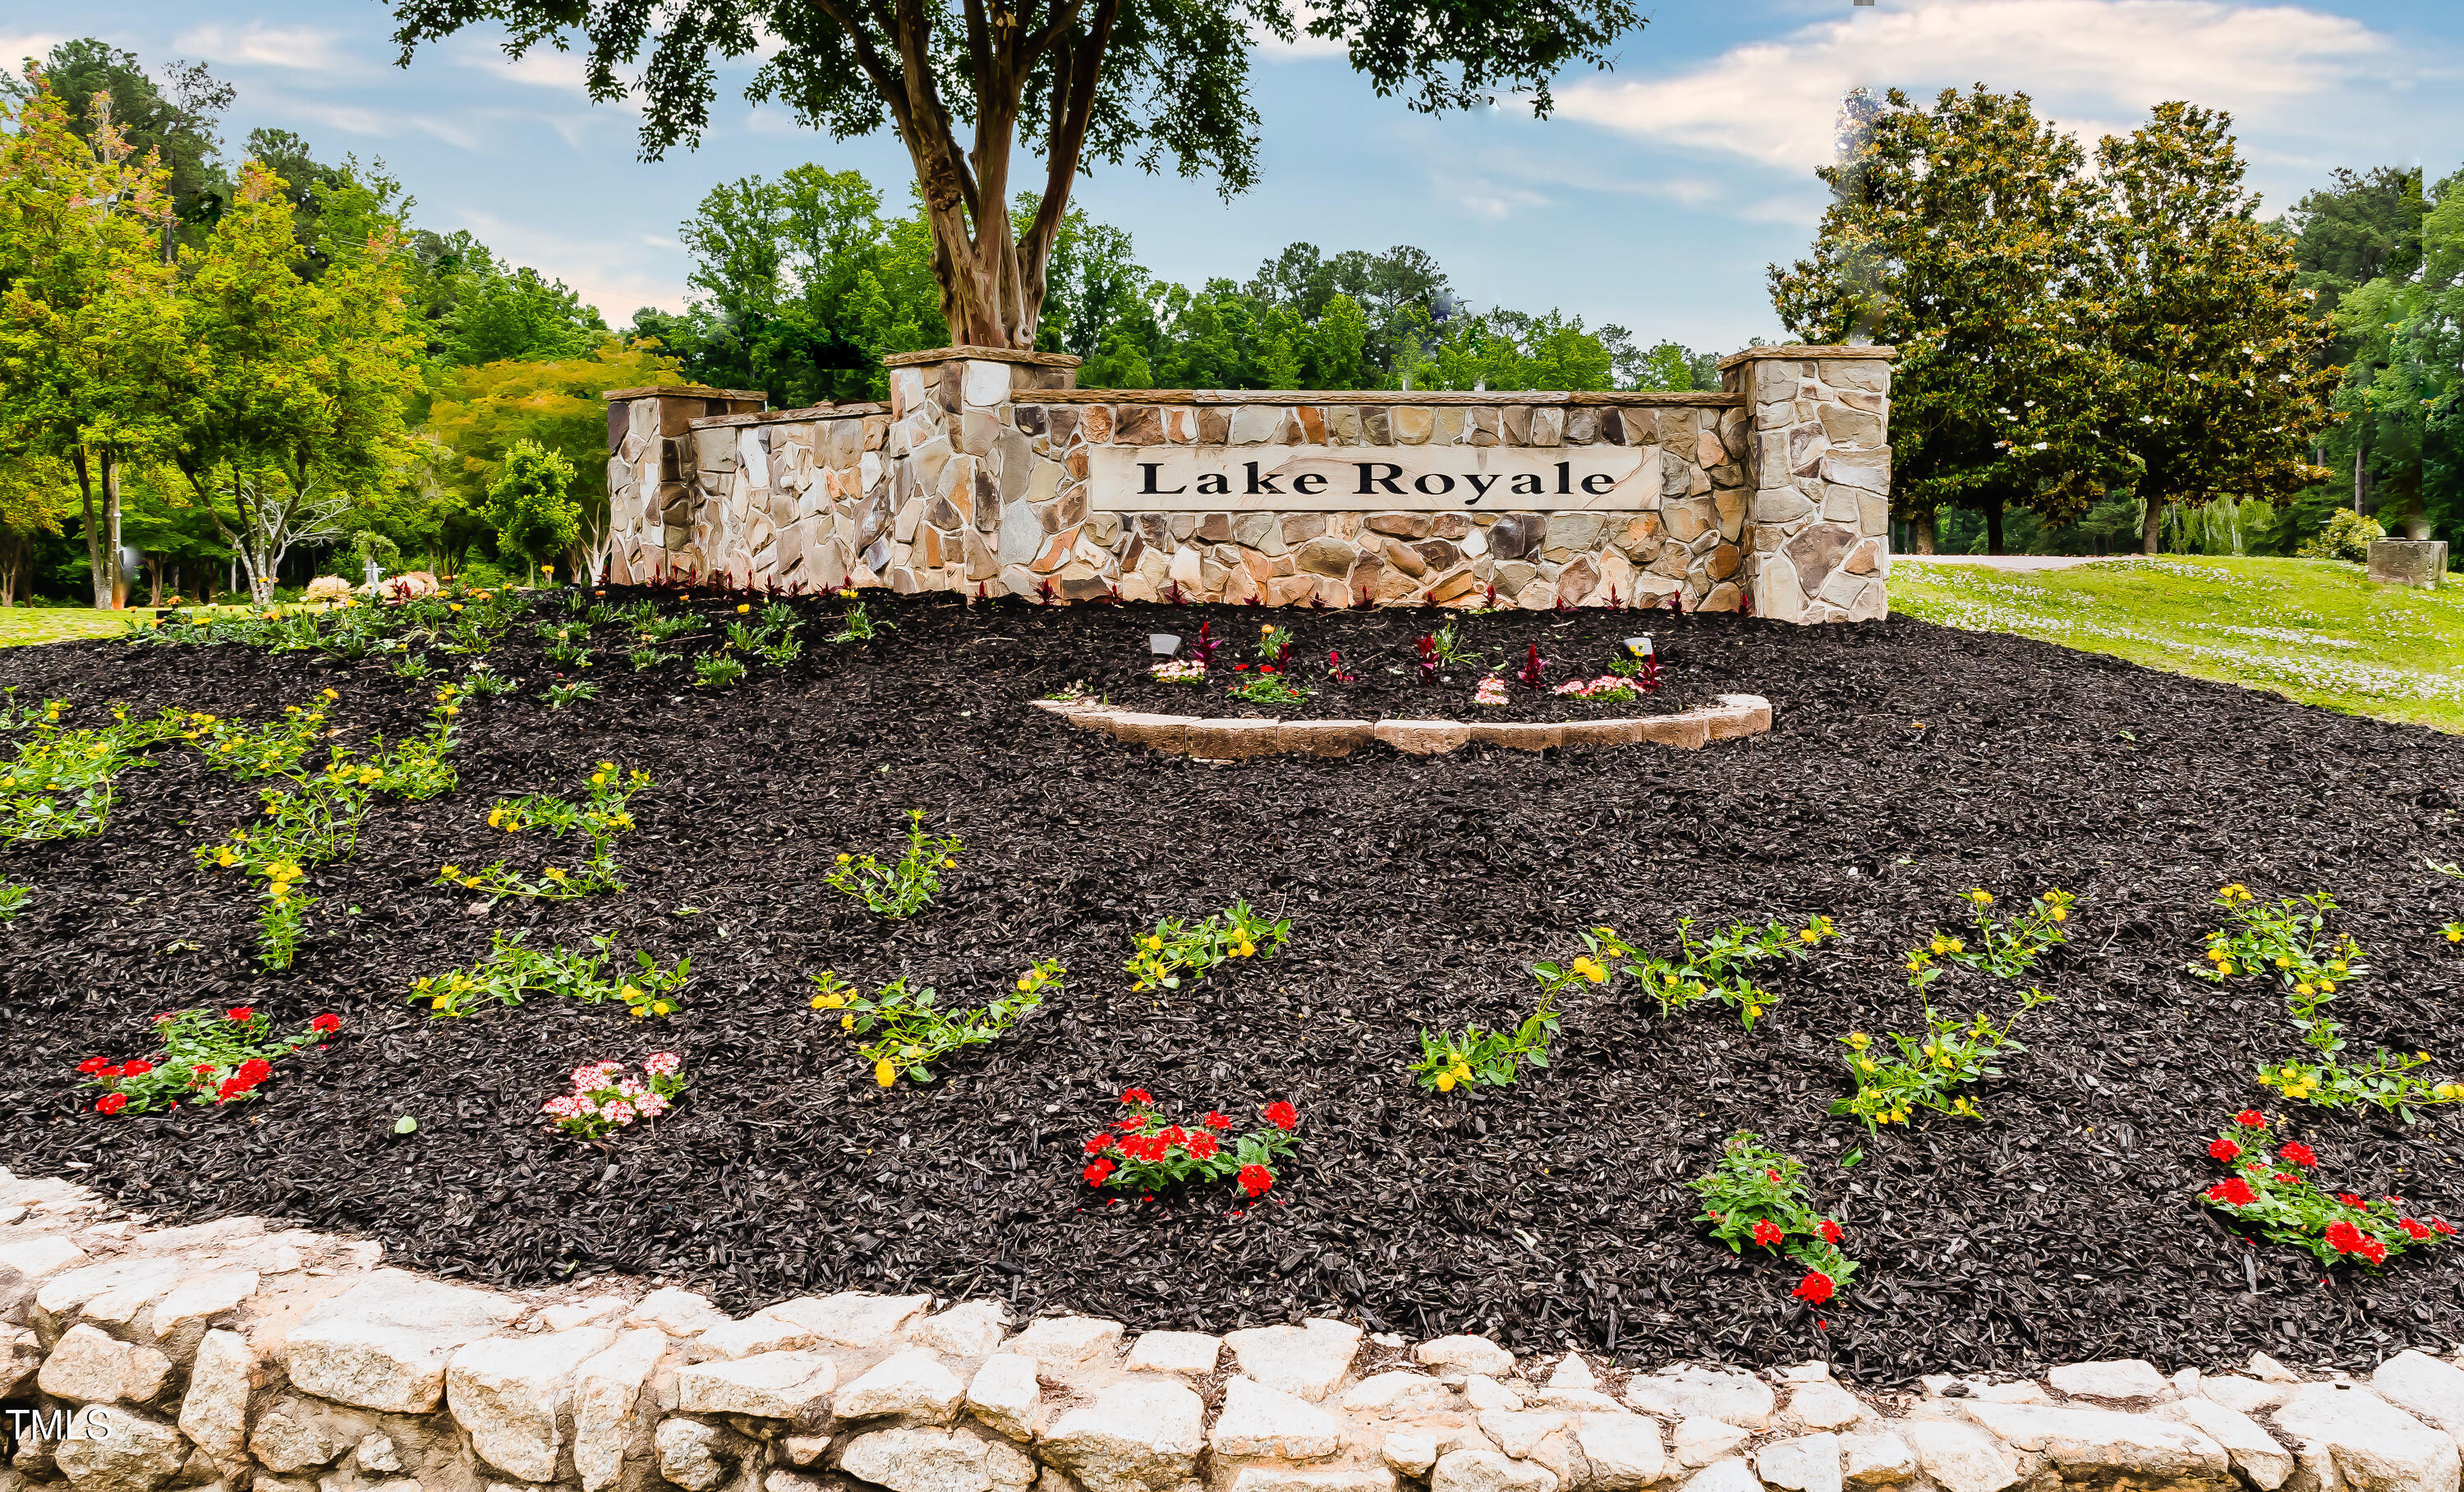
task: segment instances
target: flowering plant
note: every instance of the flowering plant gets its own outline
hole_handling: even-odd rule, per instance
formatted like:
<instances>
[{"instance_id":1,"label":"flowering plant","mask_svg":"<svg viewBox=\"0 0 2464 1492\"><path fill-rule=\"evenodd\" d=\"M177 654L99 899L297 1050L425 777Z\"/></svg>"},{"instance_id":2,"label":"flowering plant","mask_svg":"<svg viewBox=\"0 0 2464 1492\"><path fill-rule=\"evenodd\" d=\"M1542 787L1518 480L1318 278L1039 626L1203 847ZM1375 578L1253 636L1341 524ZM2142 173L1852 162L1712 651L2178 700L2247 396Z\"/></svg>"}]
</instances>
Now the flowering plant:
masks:
<instances>
[{"instance_id":1,"label":"flowering plant","mask_svg":"<svg viewBox=\"0 0 2464 1492\"><path fill-rule=\"evenodd\" d=\"M1571 679L1554 687L1551 691L1553 695L1593 701L1630 701L1638 698L1636 685L1632 680L1613 675L1605 675L1592 679Z\"/></svg>"},{"instance_id":2,"label":"flowering plant","mask_svg":"<svg viewBox=\"0 0 2464 1492\"><path fill-rule=\"evenodd\" d=\"M1414 639L1419 684L1425 686L1434 684L1438 679L1439 655L1435 635L1423 635Z\"/></svg>"},{"instance_id":3,"label":"flowering plant","mask_svg":"<svg viewBox=\"0 0 2464 1492\"><path fill-rule=\"evenodd\" d=\"M691 977L691 957L680 957L672 968L662 970L649 953L636 949L634 970L603 975L602 969L611 961L612 935L603 934L591 940L596 954L537 951L523 945L523 931L495 932L490 955L470 969L411 981L409 1000L426 1003L435 1018L469 1016L491 1005L517 1006L531 993L559 993L591 1004L620 998L635 1018L671 1015L676 1007L676 992Z\"/></svg>"},{"instance_id":4,"label":"flowering plant","mask_svg":"<svg viewBox=\"0 0 2464 1492\"><path fill-rule=\"evenodd\" d=\"M2410 1120L2415 1106L2464 1101L2464 1082L2430 1082L2411 1074L2433 1060L2426 1051L2409 1056L2381 1048L2367 1064L2350 1068L2340 1060L2346 1044L2340 1024L2325 1013L2339 988L2368 973L2360 944L2347 933L2327 934L2323 916L2338 906L2324 892L2263 904L2241 883L2222 886L2213 903L2226 912L2227 924L2207 936L2206 966L2190 966L2191 972L2217 985L2232 976L2273 973L2282 986L2289 1017L2316 1057L2314 1060L2290 1060L2260 1068L2255 1080L2278 1090L2286 1099L2335 1108L2365 1102Z\"/></svg>"},{"instance_id":5,"label":"flowering plant","mask_svg":"<svg viewBox=\"0 0 2464 1492\"><path fill-rule=\"evenodd\" d=\"M385 577L377 583L375 590L378 598L390 605L398 606L409 601L435 596L439 589L434 576L429 571L409 571Z\"/></svg>"},{"instance_id":6,"label":"flowering plant","mask_svg":"<svg viewBox=\"0 0 2464 1492\"><path fill-rule=\"evenodd\" d=\"M1273 672L1287 674L1290 670L1290 657L1293 645L1292 634L1288 628L1280 628L1272 623L1262 623L1256 656L1261 660L1262 668L1270 665Z\"/></svg>"},{"instance_id":7,"label":"flowering plant","mask_svg":"<svg viewBox=\"0 0 2464 1492\"><path fill-rule=\"evenodd\" d=\"M1222 645L1222 640L1212 636L1210 621L1201 620L1199 632L1191 646L1196 660L1199 665L1201 673L1212 669L1218 653Z\"/></svg>"},{"instance_id":8,"label":"flowering plant","mask_svg":"<svg viewBox=\"0 0 2464 1492\"><path fill-rule=\"evenodd\" d=\"M1339 650L1330 650L1328 657L1329 678L1336 683L1353 683L1358 681L1358 676L1346 670L1340 657Z\"/></svg>"},{"instance_id":9,"label":"flowering plant","mask_svg":"<svg viewBox=\"0 0 2464 1492\"><path fill-rule=\"evenodd\" d=\"M1177 1181L1234 1178L1251 1199L1264 1195L1277 1180L1272 1161L1296 1150L1297 1111L1290 1103L1279 1101L1261 1106L1265 1125L1236 1138L1227 1137L1234 1121L1215 1110L1194 1125L1166 1124L1154 1111L1152 1094L1134 1086L1120 1096L1126 1116L1086 1140L1083 1150L1090 1157L1081 1175L1091 1187L1111 1186L1151 1194Z\"/></svg>"},{"instance_id":10,"label":"flowering plant","mask_svg":"<svg viewBox=\"0 0 2464 1492\"><path fill-rule=\"evenodd\" d=\"M655 1053L642 1059L643 1080L622 1076L625 1064L605 1060L582 1064L571 1075L572 1088L568 1093L546 1101L542 1107L555 1127L579 1139L597 1140L642 1120L654 1120L669 1109L689 1085L680 1071L680 1060L674 1053Z\"/></svg>"},{"instance_id":11,"label":"flowering plant","mask_svg":"<svg viewBox=\"0 0 2464 1492\"><path fill-rule=\"evenodd\" d=\"M1191 683L1203 682L1207 673L1206 664L1196 657L1166 660L1148 669L1151 676L1160 681Z\"/></svg>"},{"instance_id":12,"label":"flowering plant","mask_svg":"<svg viewBox=\"0 0 2464 1492\"><path fill-rule=\"evenodd\" d=\"M1740 923L1699 939L1692 934L1693 919L1679 919L1679 951L1673 958L1637 948L1606 925L1580 934L1586 951L1564 965L1541 964L1532 968L1544 990L1554 993L1581 981L1605 986L1617 972L1637 979L1657 1003L1662 1018L1698 1001L1716 998L1737 1010L1749 1032L1779 998L1777 992L1755 984L1742 971L1769 960L1801 961L1813 947L1838 936L1831 918L1817 914L1799 928L1773 920L1760 928Z\"/></svg>"},{"instance_id":13,"label":"flowering plant","mask_svg":"<svg viewBox=\"0 0 2464 1492\"><path fill-rule=\"evenodd\" d=\"M18 744L15 759L0 764L0 843L26 843L97 835L103 831L116 799L116 781L121 772L144 760L143 749L177 732L186 718L168 710L152 721L132 722L123 708L114 707L112 725L65 729L56 724L68 701L52 699L37 719L31 707L7 723L33 725L33 738Z\"/></svg>"},{"instance_id":14,"label":"flowering plant","mask_svg":"<svg viewBox=\"0 0 2464 1492\"><path fill-rule=\"evenodd\" d=\"M909 846L897 861L885 868L874 857L840 854L824 879L833 888L863 901L872 912L893 921L920 911L939 889L939 871L956 867L955 854L963 845L956 835L928 836L921 828L922 809L910 810Z\"/></svg>"},{"instance_id":15,"label":"flowering plant","mask_svg":"<svg viewBox=\"0 0 2464 1492\"><path fill-rule=\"evenodd\" d=\"M1493 707L1506 705L1510 702L1506 691L1504 680L1495 675L1489 675L1476 687L1473 701L1476 705Z\"/></svg>"},{"instance_id":16,"label":"flowering plant","mask_svg":"<svg viewBox=\"0 0 2464 1492\"><path fill-rule=\"evenodd\" d=\"M1178 919L1160 919L1153 932L1142 937L1123 969L1134 976L1133 991L1156 988L1178 989L1184 977L1194 980L1207 976L1215 968L1233 959L1257 956L1262 948L1268 959L1276 955L1288 939L1289 919L1270 920L1238 900L1224 912L1194 924Z\"/></svg>"},{"instance_id":17,"label":"flowering plant","mask_svg":"<svg viewBox=\"0 0 2464 1492\"><path fill-rule=\"evenodd\" d=\"M156 1015L153 1024L160 1050L154 1058L115 1062L100 1057L89 1058L77 1068L88 1086L103 1089L94 1107L102 1114L140 1113L175 1106L181 1102L218 1106L258 1096L257 1089L272 1076L273 1062L304 1047L319 1046L342 1025L340 1017L328 1013L312 1017L307 1030L288 1037L269 1037L270 1017L249 1007L233 1007L219 1013L194 1009Z\"/></svg>"},{"instance_id":18,"label":"flowering plant","mask_svg":"<svg viewBox=\"0 0 2464 1492\"><path fill-rule=\"evenodd\" d=\"M1252 704L1287 704L1303 702L1310 697L1309 690L1292 685L1275 664L1256 665L1256 671L1227 689L1229 698ZM1246 672L1251 665L1234 664L1235 671Z\"/></svg>"},{"instance_id":19,"label":"flowering plant","mask_svg":"<svg viewBox=\"0 0 2464 1492\"><path fill-rule=\"evenodd\" d=\"M911 991L903 975L869 997L855 992L852 984L829 969L812 977L820 991L810 999L811 1008L840 1012L841 1029L862 1036L880 1029L881 1035L859 1048L859 1055L871 1064L877 1084L891 1088L901 1073L919 1083L932 1080L929 1063L963 1047L988 1043L1007 1034L1018 1022L1041 1005L1045 989L1060 986L1067 969L1057 961L1045 958L1017 979L1014 996L997 999L979 1009L945 1011L936 1008L937 992L930 987Z\"/></svg>"},{"instance_id":20,"label":"flowering plant","mask_svg":"<svg viewBox=\"0 0 2464 1492\"><path fill-rule=\"evenodd\" d=\"M1992 916L1993 895L1980 887L1963 894L1973 911L1974 946L1966 938L1933 931L1926 946L1911 952L1905 964L1912 985L1921 991L1941 977L1943 961L2008 979L2029 971L2045 952L2067 941L2063 928L2077 897L2055 887L2033 899L2028 908L2000 924Z\"/></svg>"},{"instance_id":21,"label":"flowering plant","mask_svg":"<svg viewBox=\"0 0 2464 1492\"><path fill-rule=\"evenodd\" d=\"M1849 1049L1845 1058L1856 1092L1831 1105L1830 1113L1858 1117L1871 1131L1883 1124L1907 1124L1912 1111L1924 1109L1954 1117L1982 1118L1974 1100L1952 1090L2002 1073L1995 1061L2002 1054L2027 1050L2012 1034L2021 1014L2055 998L2033 987L2022 993L2020 1009L1998 1027L1981 1011L1968 1023L1943 1017L1926 1002L1923 1012L1927 1030L1923 1039L1894 1032L1886 1033L1899 1057L1876 1056L1871 1037L1858 1031L1838 1039Z\"/></svg>"},{"instance_id":22,"label":"flowering plant","mask_svg":"<svg viewBox=\"0 0 2464 1492\"><path fill-rule=\"evenodd\" d=\"M1516 678L1527 687L1536 689L1544 685L1546 673L1551 661L1540 655L1535 641L1528 645L1527 659L1517 671Z\"/></svg>"},{"instance_id":23,"label":"flowering plant","mask_svg":"<svg viewBox=\"0 0 2464 1492\"><path fill-rule=\"evenodd\" d=\"M495 802L488 814L489 827L516 835L536 826L560 838L580 829L591 843L576 873L555 866L544 867L536 881L509 869L503 859L478 872L466 872L456 865L446 864L431 884L459 886L482 892L490 898L519 897L558 900L622 889L621 869L612 854L615 836L637 827L628 808L631 795L654 784L645 772L620 773L612 762L601 762L588 779L586 804L542 793Z\"/></svg>"},{"instance_id":24,"label":"flowering plant","mask_svg":"<svg viewBox=\"0 0 2464 1492\"><path fill-rule=\"evenodd\" d=\"M2280 1144L2270 1158L2271 1130L2263 1114L2255 1109L2240 1111L2207 1147L2209 1156L2232 1169L2233 1174L2202 1192L2202 1201L2233 1219L2254 1224L2261 1236L2308 1250L2323 1266L2353 1259L2376 1266L2409 1249L2427 1248L2456 1235L2456 1227L2436 1216L2420 1219L2404 1213L2401 1198L2390 1196L2368 1200L2349 1192L2329 1194L2319 1188L2309 1173L2319 1165L2315 1152L2298 1141Z\"/></svg>"},{"instance_id":25,"label":"flowering plant","mask_svg":"<svg viewBox=\"0 0 2464 1492\"><path fill-rule=\"evenodd\" d=\"M1698 1220L1711 1224L1712 1236L1740 1255L1748 1242L1774 1251L1806 1266L1807 1273L1791 1294L1813 1304L1822 1303L1850 1282L1859 1266L1839 1247L1845 1232L1835 1219L1814 1209L1806 1197L1803 1165L1777 1151L1761 1147L1756 1134L1743 1131L1727 1139L1712 1171L1684 1184L1703 1199L1704 1211Z\"/></svg>"},{"instance_id":26,"label":"flowering plant","mask_svg":"<svg viewBox=\"0 0 2464 1492\"><path fill-rule=\"evenodd\" d=\"M1551 993L1544 991L1534 1010L1511 1035L1467 1025L1461 1034L1421 1032L1423 1058L1406 1069L1415 1074L1422 1087L1447 1093L1457 1086L1505 1086L1514 1082L1521 1063L1546 1069L1550 1044L1560 1023Z\"/></svg>"}]
</instances>

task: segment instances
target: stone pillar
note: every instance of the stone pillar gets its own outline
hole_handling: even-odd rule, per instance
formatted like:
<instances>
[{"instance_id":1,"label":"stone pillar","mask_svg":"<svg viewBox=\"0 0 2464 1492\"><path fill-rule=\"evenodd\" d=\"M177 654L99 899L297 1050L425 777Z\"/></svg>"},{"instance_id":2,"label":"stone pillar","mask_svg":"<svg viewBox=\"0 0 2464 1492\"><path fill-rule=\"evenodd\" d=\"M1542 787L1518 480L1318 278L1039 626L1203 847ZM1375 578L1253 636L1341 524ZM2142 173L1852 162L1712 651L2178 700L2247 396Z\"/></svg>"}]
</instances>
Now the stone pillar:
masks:
<instances>
[{"instance_id":1,"label":"stone pillar","mask_svg":"<svg viewBox=\"0 0 2464 1492\"><path fill-rule=\"evenodd\" d=\"M685 552L690 543L698 500L687 470L689 453L680 449L691 421L712 415L761 412L767 406L766 396L758 390L726 390L698 386L656 386L612 390L606 394L609 450L606 487L610 507L610 581L633 585L658 578L676 568L669 556Z\"/></svg>"},{"instance_id":2,"label":"stone pillar","mask_svg":"<svg viewBox=\"0 0 2464 1492\"><path fill-rule=\"evenodd\" d=\"M2375 583L2434 589L2439 586L2447 568L2448 545L2445 541L2382 539L2371 542L2367 551L2366 578Z\"/></svg>"},{"instance_id":3,"label":"stone pillar","mask_svg":"<svg viewBox=\"0 0 2464 1492\"><path fill-rule=\"evenodd\" d=\"M1060 534L1048 502L1050 473L1039 482L1033 430L1022 429L1015 395L1074 388L1079 359L1072 355L958 345L888 357L891 422L886 449L893 476L889 510L894 515L886 547L876 543L866 554L880 577L895 590L966 590L980 584L1022 594L1038 589L1040 581L1012 557L1021 552L1031 557ZM1041 407L1028 406L1027 416L1040 420Z\"/></svg>"},{"instance_id":4,"label":"stone pillar","mask_svg":"<svg viewBox=\"0 0 2464 1492\"><path fill-rule=\"evenodd\" d=\"M1721 362L1725 389L1745 395L1752 434L1752 491L1744 567L1755 614L1800 623L1877 619L1887 613L1886 577L1889 569L1890 451L1887 440L1891 347L1783 345L1749 348Z\"/></svg>"}]
</instances>

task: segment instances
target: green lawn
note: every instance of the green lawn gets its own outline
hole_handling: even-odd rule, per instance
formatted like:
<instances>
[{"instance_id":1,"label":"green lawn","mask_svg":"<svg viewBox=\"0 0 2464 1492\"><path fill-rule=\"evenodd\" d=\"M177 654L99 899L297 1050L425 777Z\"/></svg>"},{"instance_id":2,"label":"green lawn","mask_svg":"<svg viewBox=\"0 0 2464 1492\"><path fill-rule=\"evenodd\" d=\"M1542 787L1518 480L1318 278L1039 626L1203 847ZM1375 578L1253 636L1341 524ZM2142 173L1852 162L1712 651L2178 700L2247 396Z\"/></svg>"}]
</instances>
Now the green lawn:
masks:
<instances>
[{"instance_id":1,"label":"green lawn","mask_svg":"<svg viewBox=\"0 0 2464 1492\"><path fill-rule=\"evenodd\" d=\"M0 647L55 642L119 635L130 620L153 614L146 608L117 612L79 608L39 608L12 607L0 609Z\"/></svg>"},{"instance_id":2,"label":"green lawn","mask_svg":"<svg viewBox=\"0 0 2464 1492\"><path fill-rule=\"evenodd\" d=\"M1902 613L1964 630L2010 632L2120 657L2153 667L2264 690L2327 708L2464 732L2464 580L2453 576L2437 591L2372 585L2358 566L2329 561L2166 555L2117 559L2056 570L2011 573L1977 566L1895 558L1890 587L1892 608Z\"/></svg>"}]
</instances>

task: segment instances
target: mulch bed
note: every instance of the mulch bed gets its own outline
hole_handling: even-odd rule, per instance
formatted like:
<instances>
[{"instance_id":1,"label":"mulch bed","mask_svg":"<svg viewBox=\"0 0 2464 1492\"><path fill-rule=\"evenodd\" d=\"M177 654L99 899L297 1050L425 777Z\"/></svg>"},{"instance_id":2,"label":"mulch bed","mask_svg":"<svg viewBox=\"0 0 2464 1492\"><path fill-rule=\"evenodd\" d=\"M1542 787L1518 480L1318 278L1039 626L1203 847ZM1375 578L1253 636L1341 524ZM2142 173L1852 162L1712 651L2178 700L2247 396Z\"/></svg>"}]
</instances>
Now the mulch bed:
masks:
<instances>
[{"instance_id":1,"label":"mulch bed","mask_svg":"<svg viewBox=\"0 0 2464 1492\"><path fill-rule=\"evenodd\" d=\"M1714 633L1672 612L1595 609L1503 612L1471 620L1439 609L1205 609L1213 635L1223 643L1205 683L1164 682L1150 677L1149 636L1158 632L1181 636L1180 658L1194 657L1198 624L1161 626L1148 608L1105 608L1089 616L1085 690L1118 707L1218 719L1246 715L1294 719L1441 719L1543 723L1669 714L1714 702L1717 692L1739 690L1733 677L1703 671L1694 656ZM1591 701L1552 692L1561 683L1610 676L1609 664L1623 656L1625 638L1651 635L1662 672L1661 688L1625 701ZM1266 622L1288 629L1294 638L1289 679L1309 692L1302 703L1247 703L1227 694L1259 667L1259 628ZM1442 663L1435 685L1420 685L1415 639L1433 635L1449 619L1479 661ZM1507 703L1478 705L1473 692L1488 674L1505 682ZM1517 676L1535 645L1547 666L1540 688L1526 687ZM1334 680L1329 653L1337 654L1349 681Z\"/></svg>"},{"instance_id":2,"label":"mulch bed","mask_svg":"<svg viewBox=\"0 0 2464 1492\"><path fill-rule=\"evenodd\" d=\"M1577 1344L1638 1361L1830 1359L1855 1379L2141 1354L2165 1366L2226 1364L2260 1347L2296 1363L2361 1368L2398 1348L2464 1340L2464 1250L2328 1276L2292 1248L2244 1245L2194 1200L2221 1173L2201 1150L2225 1113L2272 1098L2249 1074L2299 1048L2272 990L2190 979L2218 884L2336 894L2377 971L2337 997L2353 1040L2464 1059L2464 1009L2440 924L2464 913L2464 886L2423 868L2452 858L2464 743L2028 641L1895 621L1808 629L1713 615L1659 625L1671 688L1768 695L1773 731L1701 750L1275 757L1211 767L1073 730L1026 702L1077 679L1117 688L1149 630L1196 633L1198 611L965 605L943 597L873 602L897 628L871 644L825 645L837 604L807 602L806 657L716 694L601 652L602 700L553 712L535 700L550 671L523 626L493 659L526 689L466 710L455 793L373 812L355 856L314 878L320 909L293 972L256 973L250 889L194 868L189 852L255 811L256 792L165 747L97 839L0 853L0 876L37 887L28 913L0 930L7 1165L77 1178L167 1220L254 1211L383 1238L396 1261L513 1285L625 1272L692 1282L735 1309L830 1288L924 1289L1217 1330L1328 1311L1411 1335L1490 1329L1520 1350ZM1837 1035L1916 1025L1901 957L1980 883L2012 902L2052 884L2082 897L2010 1075L1982 1088L1983 1122L1929 1120L1873 1138L1824 1111L1844 1090ZM1534 992L1528 969L1595 922L1664 945L1677 920L1792 918L1834 915L1845 941L1775 976L1785 1000L1750 1036L1717 1006L1661 1020L1628 999L1573 1002L1551 1067L1508 1090L1434 1097L1404 1078L1422 1026L1509 1025ZM432 685L305 655L83 642L0 653L0 680L29 693L268 714L331 684L349 732L415 730ZM1307 1145L1265 1203L1240 1210L1233 1188L1108 1208L1079 1181L1080 1142L1135 1083L1182 1115L1293 1100ZM494 795L572 788L600 758L649 770L621 895L474 913L471 894L427 887L437 867L515 851L481 822ZM138 1056L155 1011L249 1002L290 1030L325 1008L349 1021L328 1049L285 1061L261 1102L131 1120L94 1115L72 1069L87 1055ZM901 973L978 1004L1040 955L1066 961L1070 984L1013 1037L951 1060L932 1086L879 1090L806 982L826 968L874 986ZM1788 1298L1798 1270L1716 1249L1679 1187L1744 1128L1808 1161L1867 1272L1818 1310ZM454 1022L405 1003L410 979L475 962L500 926L568 947L596 931L694 967L681 1013L651 1026L552 997ZM2464 1217L2453 1120L2303 1113L2327 1181ZM1293 919L1290 948L1173 993L1133 993L1120 968L1133 935L1163 915L1204 915L1238 897ZM693 1088L662 1127L590 1147L547 1133L537 1111L579 1060L680 1051ZM821 883L835 854L889 851L911 805L966 845L937 903L891 925ZM1560 616L1466 617L1475 640L1510 647ZM2008 1009L2011 991L1976 982L1937 987L1945 1007ZM1298 615L1313 630L1414 623ZM1212 608L1220 631L1255 630L1254 612Z\"/></svg>"}]
</instances>

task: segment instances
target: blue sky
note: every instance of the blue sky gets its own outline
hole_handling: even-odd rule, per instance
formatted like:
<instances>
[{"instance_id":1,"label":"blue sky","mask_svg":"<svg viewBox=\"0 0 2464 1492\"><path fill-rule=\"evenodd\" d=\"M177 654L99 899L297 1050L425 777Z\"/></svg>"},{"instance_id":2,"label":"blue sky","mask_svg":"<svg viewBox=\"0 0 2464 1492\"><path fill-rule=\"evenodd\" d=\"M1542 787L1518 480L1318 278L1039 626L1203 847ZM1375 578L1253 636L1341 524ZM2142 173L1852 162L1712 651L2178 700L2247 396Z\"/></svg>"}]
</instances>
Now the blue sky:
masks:
<instances>
[{"instance_id":1,"label":"blue sky","mask_svg":"<svg viewBox=\"0 0 2464 1492\"><path fill-rule=\"evenodd\" d=\"M2231 109L2272 212L2337 167L2422 162L2439 175L2464 155L2464 32L2453 0L1883 0L1868 9L1838 0L1661 1L1651 27L1623 45L1613 73L1560 78L1557 116L1543 122L1513 106L1432 120L1375 98L1336 55L1305 49L1263 51L1252 75L1265 129L1260 187L1226 204L1207 183L1108 170L1080 182L1088 210L1131 231L1148 268L1177 280L1241 276L1294 238L1333 250L1414 243L1436 255L1468 300L1624 323L1641 337L1724 349L1780 333L1763 289L1764 265L1801 253L1825 199L1810 171L1823 159L1837 96L1852 83L1926 91L1976 81L2033 93L2041 108L2089 136L2130 125L2152 102L2175 97ZM631 114L583 98L577 59L546 53L510 63L488 36L458 36L397 69L379 0L37 0L0 20L0 57L14 59L72 34L96 34L153 61L203 58L239 90L226 139L264 124L297 130L326 154L382 158L417 199L421 226L469 229L504 254L568 281L619 324L640 304L680 305L688 269L676 227L713 183L812 161L863 169L900 201L908 165L890 139L834 143L727 94L700 149L640 164Z\"/></svg>"}]
</instances>

